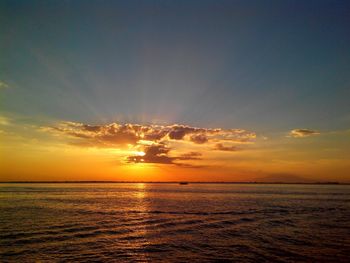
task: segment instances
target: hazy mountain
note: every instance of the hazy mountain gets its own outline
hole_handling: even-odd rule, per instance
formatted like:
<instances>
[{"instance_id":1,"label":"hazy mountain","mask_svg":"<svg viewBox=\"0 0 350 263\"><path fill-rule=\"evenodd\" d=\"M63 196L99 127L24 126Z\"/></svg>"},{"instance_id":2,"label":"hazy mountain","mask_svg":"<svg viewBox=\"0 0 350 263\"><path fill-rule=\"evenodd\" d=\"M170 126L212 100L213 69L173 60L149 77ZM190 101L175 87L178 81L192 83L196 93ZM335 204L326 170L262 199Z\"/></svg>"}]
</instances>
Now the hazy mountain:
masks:
<instances>
[{"instance_id":1,"label":"hazy mountain","mask_svg":"<svg viewBox=\"0 0 350 263\"><path fill-rule=\"evenodd\" d=\"M256 178L255 181L258 182L274 182L293 183L311 183L315 181L303 177L291 174L281 173L277 173L279 174L272 174L262 177Z\"/></svg>"}]
</instances>

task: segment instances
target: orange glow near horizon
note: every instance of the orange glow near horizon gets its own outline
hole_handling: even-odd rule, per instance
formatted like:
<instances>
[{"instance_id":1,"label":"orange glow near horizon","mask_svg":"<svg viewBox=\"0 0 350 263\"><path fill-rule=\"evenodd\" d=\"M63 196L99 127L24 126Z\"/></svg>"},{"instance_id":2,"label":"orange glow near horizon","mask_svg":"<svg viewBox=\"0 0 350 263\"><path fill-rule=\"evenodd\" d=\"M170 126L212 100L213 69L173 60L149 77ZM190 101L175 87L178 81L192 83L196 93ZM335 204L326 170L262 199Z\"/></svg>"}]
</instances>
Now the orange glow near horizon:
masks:
<instances>
[{"instance_id":1,"label":"orange glow near horizon","mask_svg":"<svg viewBox=\"0 0 350 263\"><path fill-rule=\"evenodd\" d=\"M141 129L142 126L127 126L128 132L120 133L116 130L112 134L100 133L104 126L85 126L71 123L69 127L59 132L47 128L30 126L25 129L26 133L18 132L17 126L10 127L7 131L0 134L4 143L0 146L1 161L0 165L1 173L1 181L67 181L71 180L94 181L244 181L256 181L260 178L271 177L275 180L334 181L348 182L349 178L347 172L350 166L345 157L327 158L326 153L320 150L332 143L333 147L338 147L338 154L346 153L349 145L340 141L335 143L334 138L349 136L347 131L342 134L317 134L317 137L295 138L287 136L271 139L262 138L244 130L233 130L227 131L205 129L182 126L168 126L164 128L144 127L149 133L143 132L139 142L130 129ZM298 131L298 137L302 136L302 131ZM113 129L121 128L115 125ZM183 130L189 133L184 135ZM304 142L309 142L305 147Z\"/></svg>"}]
</instances>

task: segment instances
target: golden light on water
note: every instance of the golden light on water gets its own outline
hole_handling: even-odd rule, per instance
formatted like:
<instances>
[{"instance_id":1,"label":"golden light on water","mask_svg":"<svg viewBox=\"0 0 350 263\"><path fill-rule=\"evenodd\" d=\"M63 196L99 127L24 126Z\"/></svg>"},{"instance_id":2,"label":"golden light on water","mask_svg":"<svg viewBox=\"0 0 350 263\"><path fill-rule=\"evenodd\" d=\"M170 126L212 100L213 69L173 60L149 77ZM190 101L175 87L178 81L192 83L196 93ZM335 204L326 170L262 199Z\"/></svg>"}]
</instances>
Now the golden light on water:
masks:
<instances>
[{"instance_id":1,"label":"golden light on water","mask_svg":"<svg viewBox=\"0 0 350 263\"><path fill-rule=\"evenodd\" d=\"M146 197L146 184L144 183L137 183L136 185L137 197L140 199L142 199ZM147 209L145 208L143 209L141 210L143 210Z\"/></svg>"}]
</instances>

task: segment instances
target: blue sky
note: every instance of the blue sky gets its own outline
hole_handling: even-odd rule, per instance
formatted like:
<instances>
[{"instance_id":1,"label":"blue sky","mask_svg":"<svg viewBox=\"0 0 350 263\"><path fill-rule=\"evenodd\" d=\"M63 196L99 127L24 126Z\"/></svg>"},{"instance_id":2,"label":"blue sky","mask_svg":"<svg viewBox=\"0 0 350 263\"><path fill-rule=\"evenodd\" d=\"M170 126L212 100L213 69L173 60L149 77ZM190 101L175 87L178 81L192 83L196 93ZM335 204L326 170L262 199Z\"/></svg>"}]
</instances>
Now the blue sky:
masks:
<instances>
[{"instance_id":1,"label":"blue sky","mask_svg":"<svg viewBox=\"0 0 350 263\"><path fill-rule=\"evenodd\" d=\"M350 114L350 47L350 3L346 1L0 1L0 47L1 51L0 80L10 86L1 92L1 111L7 114L27 115L40 120L68 120L89 123L106 123L114 121L145 123L184 123L189 125L205 127L242 128L268 134L302 127L324 131L329 131L349 128Z\"/></svg>"}]
</instances>

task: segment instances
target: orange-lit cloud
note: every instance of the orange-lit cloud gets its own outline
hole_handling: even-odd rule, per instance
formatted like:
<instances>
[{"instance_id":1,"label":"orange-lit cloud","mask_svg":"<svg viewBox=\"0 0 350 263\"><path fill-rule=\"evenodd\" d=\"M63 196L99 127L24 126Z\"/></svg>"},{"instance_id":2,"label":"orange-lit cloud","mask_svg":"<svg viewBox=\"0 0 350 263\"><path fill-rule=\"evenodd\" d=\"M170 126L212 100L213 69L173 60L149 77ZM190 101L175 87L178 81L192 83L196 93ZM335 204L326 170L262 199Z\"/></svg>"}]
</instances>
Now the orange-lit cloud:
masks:
<instances>
[{"instance_id":1,"label":"orange-lit cloud","mask_svg":"<svg viewBox=\"0 0 350 263\"><path fill-rule=\"evenodd\" d=\"M142 141L160 142L171 141L185 141L197 144L204 144L212 141L216 142L221 141L225 141L237 143L244 143L253 141L256 137L255 133L239 129L224 129L218 128L214 129L206 128L200 128L177 124L165 126L157 125L123 124L114 123L103 125L90 125L72 122L61 122L60 124L54 127L44 127L43 129L50 132L67 135L73 137L79 138L93 143L97 146L110 146L128 144L136 144Z\"/></svg>"},{"instance_id":2,"label":"orange-lit cloud","mask_svg":"<svg viewBox=\"0 0 350 263\"><path fill-rule=\"evenodd\" d=\"M294 129L290 131L289 135L292 137L299 138L306 137L314 135L316 135L321 134L317 131L308 129Z\"/></svg>"},{"instance_id":3,"label":"orange-lit cloud","mask_svg":"<svg viewBox=\"0 0 350 263\"><path fill-rule=\"evenodd\" d=\"M73 122L61 122L57 126L51 127L44 127L43 130L61 136L77 139L69 143L79 146L118 148L131 148L138 151L143 151L144 155L127 155L125 160L129 163L148 163L182 165L192 166L185 161L200 160L202 153L194 152L192 148L196 145L205 151L213 148L218 151L237 151L238 148L231 144L241 144L253 142L256 137L255 133L240 129L202 128L176 124L163 126L164 125L157 125L125 124L114 123L103 125L91 125ZM183 146L184 142L188 147ZM179 143L182 142L182 146Z\"/></svg>"}]
</instances>

